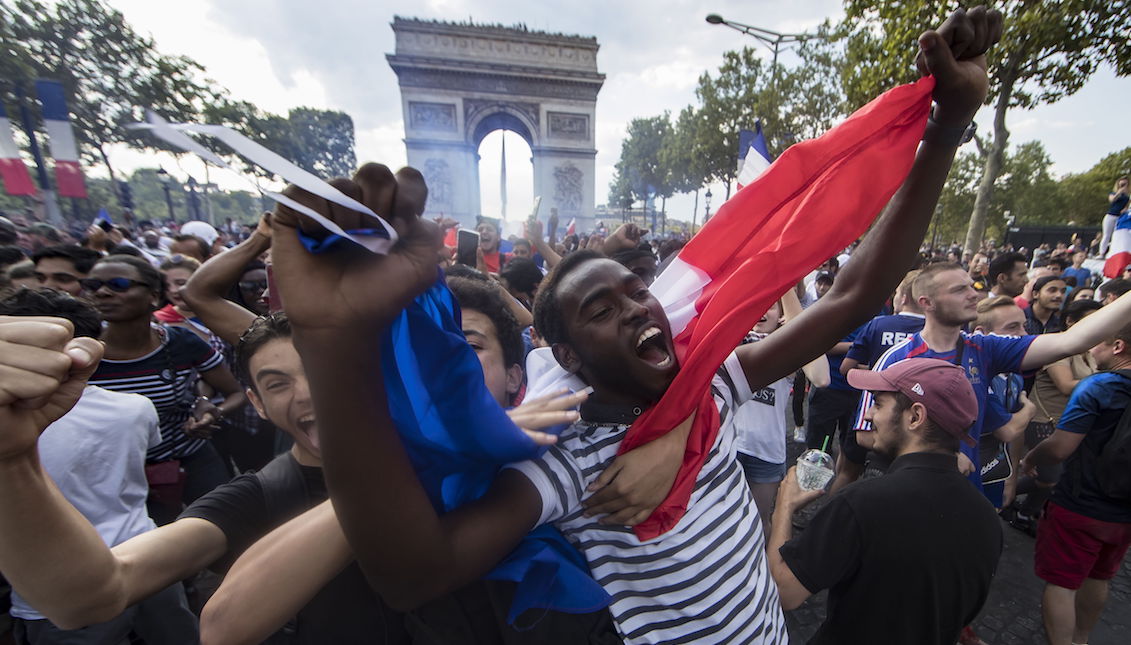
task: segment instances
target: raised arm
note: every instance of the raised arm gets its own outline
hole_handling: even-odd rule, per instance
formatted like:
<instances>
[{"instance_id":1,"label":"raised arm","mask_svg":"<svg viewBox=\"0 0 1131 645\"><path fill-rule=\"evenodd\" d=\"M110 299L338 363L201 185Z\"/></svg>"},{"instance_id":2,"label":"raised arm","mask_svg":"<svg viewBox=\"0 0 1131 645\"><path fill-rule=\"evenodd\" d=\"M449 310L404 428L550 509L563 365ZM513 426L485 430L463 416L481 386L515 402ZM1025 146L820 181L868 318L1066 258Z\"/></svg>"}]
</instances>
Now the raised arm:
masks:
<instances>
[{"instance_id":1,"label":"raised arm","mask_svg":"<svg viewBox=\"0 0 1131 645\"><path fill-rule=\"evenodd\" d=\"M829 363L824 353L802 367L806 379L815 387L819 388L828 387L830 380ZM782 296L782 309L785 321L787 323L799 317L803 310L795 289L791 289ZM841 345L849 345L849 343L839 343L837 347Z\"/></svg>"},{"instance_id":2,"label":"raised arm","mask_svg":"<svg viewBox=\"0 0 1131 645\"><path fill-rule=\"evenodd\" d=\"M51 318L0 317L0 570L22 596L60 628L72 629L111 619L136 602L201 569L224 552L227 540L217 527L202 520L182 520L132 539L110 550L87 519L66 500L40 465L37 446L39 434L73 407L102 355L102 345L90 338L71 339L73 328L68 321Z\"/></svg>"},{"instance_id":3,"label":"raised arm","mask_svg":"<svg viewBox=\"0 0 1131 645\"><path fill-rule=\"evenodd\" d=\"M228 571L220 587L207 603L201 615L200 632L202 645L228 645L261 643L299 612L314 596L352 561L352 554L329 500L277 528L245 551Z\"/></svg>"},{"instance_id":4,"label":"raised arm","mask_svg":"<svg viewBox=\"0 0 1131 645\"><path fill-rule=\"evenodd\" d=\"M541 221L535 218L531 218L526 222L525 235L527 240L534 246L536 250L542 257L548 267L552 268L558 264L561 260L561 256L552 248L552 243L553 233L551 233L551 241L549 244L543 237L543 229ZM553 224L556 226L556 217Z\"/></svg>"},{"instance_id":5,"label":"raised arm","mask_svg":"<svg viewBox=\"0 0 1131 645\"><path fill-rule=\"evenodd\" d=\"M447 515L438 516L416 476L389 414L380 364L382 332L407 304L435 281L438 238L420 217L427 192L420 172L405 168L395 176L384 166L366 163L351 180L336 185L392 221L401 239L387 255L381 256L346 247L318 255L309 254L298 239L298 216L281 205L274 216L274 271L293 327L295 345L303 360L318 418L326 482L343 530L369 582L393 609L407 610L483 575L507 554L538 521L542 499L530 480L513 470L504 470L484 497ZM361 216L290 186L286 194L333 219L346 230L364 228ZM575 415L559 412L560 422L571 422Z\"/></svg>"},{"instance_id":6,"label":"raised arm","mask_svg":"<svg viewBox=\"0 0 1131 645\"><path fill-rule=\"evenodd\" d=\"M1109 338L1131 319L1131 293L1128 293L1083 319L1064 332L1038 335L1032 342L1021 363L1021 369L1027 371L1038 369L1043 366L1069 356L1083 352Z\"/></svg>"},{"instance_id":7,"label":"raised arm","mask_svg":"<svg viewBox=\"0 0 1131 645\"><path fill-rule=\"evenodd\" d=\"M957 148L953 145L924 140L907 177L828 292L794 321L760 342L743 347L740 356L752 388L760 388L795 371L835 345L848 332L869 319L893 290L916 256L926 232ZM979 7L968 12L956 11L938 31L926 31L919 40L926 68L936 77L934 121L951 129L968 126L985 98L988 86L984 52L1001 37L1001 15Z\"/></svg>"},{"instance_id":8,"label":"raised arm","mask_svg":"<svg viewBox=\"0 0 1131 645\"><path fill-rule=\"evenodd\" d=\"M194 273L181 293L188 304L209 330L231 345L236 346L240 336L257 317L254 313L225 298L231 289L239 280L247 264L255 260L271 247L271 232L269 216L265 215L260 221L256 229L248 239L226 252L213 256Z\"/></svg>"}]
</instances>

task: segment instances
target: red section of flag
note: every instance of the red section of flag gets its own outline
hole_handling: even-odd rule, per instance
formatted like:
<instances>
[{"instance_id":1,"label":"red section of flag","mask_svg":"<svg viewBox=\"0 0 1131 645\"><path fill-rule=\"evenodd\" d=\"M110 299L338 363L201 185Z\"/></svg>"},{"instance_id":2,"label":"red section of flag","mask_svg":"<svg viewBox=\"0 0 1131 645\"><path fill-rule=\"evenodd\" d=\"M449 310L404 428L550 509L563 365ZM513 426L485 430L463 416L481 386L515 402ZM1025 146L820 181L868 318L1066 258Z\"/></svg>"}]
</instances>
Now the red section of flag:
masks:
<instances>
[{"instance_id":1,"label":"red section of flag","mask_svg":"<svg viewBox=\"0 0 1131 645\"><path fill-rule=\"evenodd\" d=\"M65 161L55 158L55 173L57 189L59 196L83 198L88 197L81 169L77 161Z\"/></svg>"},{"instance_id":2,"label":"red section of flag","mask_svg":"<svg viewBox=\"0 0 1131 645\"><path fill-rule=\"evenodd\" d=\"M576 234L576 219L572 218L568 224L566 230L565 235L567 236Z\"/></svg>"},{"instance_id":3,"label":"red section of flag","mask_svg":"<svg viewBox=\"0 0 1131 645\"><path fill-rule=\"evenodd\" d=\"M8 194L13 196L28 195L34 195L36 190L25 164L20 159L0 158L0 176L3 180L5 189Z\"/></svg>"},{"instance_id":4,"label":"red section of flag","mask_svg":"<svg viewBox=\"0 0 1131 645\"><path fill-rule=\"evenodd\" d=\"M716 439L719 421L709 385L717 368L775 300L813 268L863 234L908 174L925 127L935 80L928 77L885 93L820 138L794 145L752 184L758 188L738 191L680 253L679 258L712 278L696 302L696 315L674 339L682 368L660 401L633 424L619 448L621 454L665 434L697 410L682 466L670 493L649 519L633 528L639 539L649 539L670 530L683 515L700 470Z\"/></svg>"},{"instance_id":5,"label":"red section of flag","mask_svg":"<svg viewBox=\"0 0 1131 645\"><path fill-rule=\"evenodd\" d=\"M1113 279L1120 277L1128 265L1131 265L1131 252L1120 252L1111 254L1106 259L1103 273L1105 277Z\"/></svg>"}]
</instances>

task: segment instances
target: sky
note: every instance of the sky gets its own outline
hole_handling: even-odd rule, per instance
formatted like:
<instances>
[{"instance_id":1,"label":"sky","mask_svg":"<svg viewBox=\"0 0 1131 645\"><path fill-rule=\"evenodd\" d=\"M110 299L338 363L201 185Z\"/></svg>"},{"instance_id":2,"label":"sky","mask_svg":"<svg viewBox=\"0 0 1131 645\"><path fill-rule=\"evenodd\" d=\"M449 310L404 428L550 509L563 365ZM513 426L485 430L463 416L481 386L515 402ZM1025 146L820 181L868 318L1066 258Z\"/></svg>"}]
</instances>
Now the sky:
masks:
<instances>
[{"instance_id":1,"label":"sky","mask_svg":"<svg viewBox=\"0 0 1131 645\"><path fill-rule=\"evenodd\" d=\"M726 18L783 32L811 31L826 19L836 20L844 14L838 0L716 0L708 3L674 0L575 0L571 6L515 0L319 0L195 0L174 5L148 0L109 0L138 31L152 35L162 53L187 55L204 65L208 76L227 88L233 97L279 114L300 106L346 111L354 119L358 161L379 161L393 168L405 164L404 133L397 79L384 56L394 51L393 16L512 25L521 22L532 30L595 36L599 42L598 67L607 77L598 98L596 120L597 203L604 203L626 126L633 118L677 111L695 102L694 90L700 73L717 69L724 51L758 43L736 31L704 22L706 13L718 13ZM1039 138L1053 158L1055 174L1085 171L1105 155L1128 146L1127 139L1110 134L1122 130L1131 86L1103 67L1079 93L1050 106L1010 113L1007 121L1013 144ZM522 213L533 200L529 147L514 133L507 135L508 213ZM499 176L501 133L493 133L480 145L482 213L498 213L500 199ZM124 169L161 163L170 173L202 175L201 166L193 160L118 148L113 151L112 162ZM669 216L689 220L694 198L685 194L668 201ZM211 179L228 188L246 188L240 180L213 172ZM984 133L991 128L992 114L986 107L977 119ZM722 186L713 186L715 211L724 191Z\"/></svg>"}]
</instances>

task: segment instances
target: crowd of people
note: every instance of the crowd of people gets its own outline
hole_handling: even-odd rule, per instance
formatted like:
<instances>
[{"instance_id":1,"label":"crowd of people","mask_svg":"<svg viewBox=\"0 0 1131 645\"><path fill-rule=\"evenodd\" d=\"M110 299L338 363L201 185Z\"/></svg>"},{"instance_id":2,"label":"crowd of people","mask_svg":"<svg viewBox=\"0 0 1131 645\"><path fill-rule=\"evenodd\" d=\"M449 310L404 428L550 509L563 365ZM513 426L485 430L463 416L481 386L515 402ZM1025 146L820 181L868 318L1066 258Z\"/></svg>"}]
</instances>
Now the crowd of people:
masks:
<instances>
[{"instance_id":1,"label":"crowd of people","mask_svg":"<svg viewBox=\"0 0 1131 645\"><path fill-rule=\"evenodd\" d=\"M674 316L649 292L688 240L655 236L635 224L564 237L556 215L526 221L522 238L504 239L499 220L478 217L475 257L461 257L454 220L424 221L427 188L419 172L368 164L335 185L390 220L400 239L385 256L325 242L298 212L281 205L253 228L98 224L72 232L0 218L0 571L12 586L11 611L18 643L767 643L788 643L785 612L828 589L827 614L811 643L978 643L974 624L997 574L1005 523L1036 536L1035 571L1046 584L1041 608L1049 644L1087 643L1131 540L1131 428L1124 414L1131 392L1131 275L1104 281L1083 266L1090 249L1069 242L1054 248L920 249L961 135L986 93L984 54L1001 35L1000 15L980 8L961 12L921 38L922 68L936 76L934 112L907 178L863 240L816 267L748 326L709 383L706 406L648 444L622 446L638 418L663 399L683 366L672 332ZM405 349L404 315L437 288L458 303L458 340L434 377L443 398L476 401L476 415L505 414L530 453L496 465L473 497L451 505L447 490L472 480L445 480L437 498L427 470L452 456L431 443L428 464L403 422L407 367L390 372L387 360ZM585 581L554 568L539 595L574 603L528 603L530 570L499 576L534 537L558 545ZM836 456L830 488L807 490L786 458L789 437ZM348 229L358 216L292 186L287 195ZM681 486L690 496L655 535L636 532ZM477 358L471 379L459 366L463 354ZM819 511L803 517L797 512L823 496ZM527 561L559 566L545 551Z\"/></svg>"}]
</instances>

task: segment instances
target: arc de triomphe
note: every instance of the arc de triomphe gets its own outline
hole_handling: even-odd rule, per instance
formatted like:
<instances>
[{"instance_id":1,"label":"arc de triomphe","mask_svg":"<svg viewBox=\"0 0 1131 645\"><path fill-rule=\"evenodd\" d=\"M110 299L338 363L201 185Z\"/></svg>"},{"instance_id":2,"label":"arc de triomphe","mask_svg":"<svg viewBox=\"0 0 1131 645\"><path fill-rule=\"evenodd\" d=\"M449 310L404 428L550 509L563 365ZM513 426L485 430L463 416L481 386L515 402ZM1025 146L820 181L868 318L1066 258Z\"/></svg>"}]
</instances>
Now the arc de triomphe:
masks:
<instances>
[{"instance_id":1,"label":"arc de triomphe","mask_svg":"<svg viewBox=\"0 0 1131 645\"><path fill-rule=\"evenodd\" d=\"M542 217L557 207L562 225L575 216L581 228L592 224L595 201L595 100L604 80L595 63L598 46L595 38L531 32L521 27L483 26L395 17L392 26L396 38L395 53L386 56L398 77L403 109L408 164L424 172L429 188L427 214L451 216L468 226L480 212L478 148L485 135L500 128L512 131L525 139L532 151L534 194L542 196ZM526 206L515 204L510 218L525 217Z\"/></svg>"}]
</instances>

